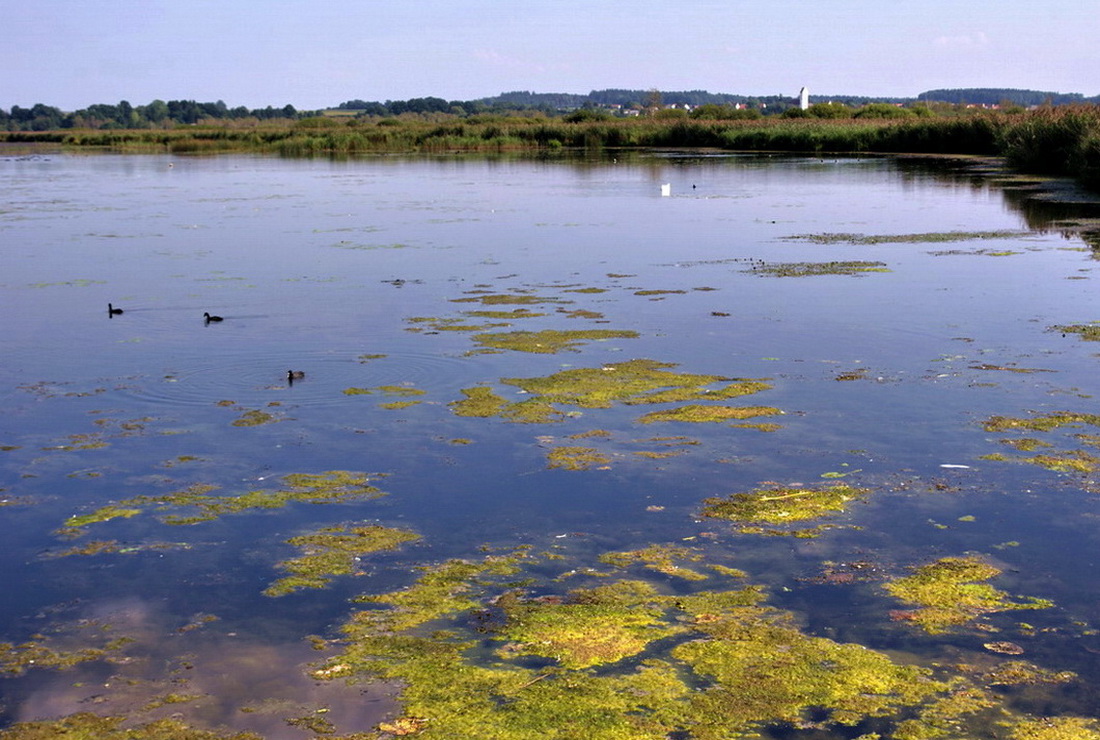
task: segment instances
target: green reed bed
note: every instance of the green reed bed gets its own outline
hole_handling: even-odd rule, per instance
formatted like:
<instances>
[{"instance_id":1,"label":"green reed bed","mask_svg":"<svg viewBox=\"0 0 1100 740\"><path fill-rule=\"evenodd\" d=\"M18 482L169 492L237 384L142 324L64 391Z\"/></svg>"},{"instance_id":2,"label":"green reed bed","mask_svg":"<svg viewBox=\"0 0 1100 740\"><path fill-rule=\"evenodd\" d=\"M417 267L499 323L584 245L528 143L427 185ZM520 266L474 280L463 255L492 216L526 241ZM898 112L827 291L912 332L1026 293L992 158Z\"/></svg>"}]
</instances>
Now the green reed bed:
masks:
<instances>
[{"instance_id":1,"label":"green reed bed","mask_svg":"<svg viewBox=\"0 0 1100 740\"><path fill-rule=\"evenodd\" d=\"M231 151L263 151L289 156L407 152L445 153L452 152L553 151L565 149L661 148L665 147L812 153L888 153L963 154L1004 156L1012 166L1023 172L1073 177L1090 186L1100 187L1100 109L1096 106L1068 106L1015 114L984 112L971 115L910 118L767 118L756 120L722 120L649 118L585 120L481 116L443 121L412 119L355 119L347 122L318 118L294 122L263 123L245 127L191 126L168 130L78 130L35 132L0 132L0 143L58 143L71 147L92 147L131 152L217 153Z\"/></svg>"}]
</instances>

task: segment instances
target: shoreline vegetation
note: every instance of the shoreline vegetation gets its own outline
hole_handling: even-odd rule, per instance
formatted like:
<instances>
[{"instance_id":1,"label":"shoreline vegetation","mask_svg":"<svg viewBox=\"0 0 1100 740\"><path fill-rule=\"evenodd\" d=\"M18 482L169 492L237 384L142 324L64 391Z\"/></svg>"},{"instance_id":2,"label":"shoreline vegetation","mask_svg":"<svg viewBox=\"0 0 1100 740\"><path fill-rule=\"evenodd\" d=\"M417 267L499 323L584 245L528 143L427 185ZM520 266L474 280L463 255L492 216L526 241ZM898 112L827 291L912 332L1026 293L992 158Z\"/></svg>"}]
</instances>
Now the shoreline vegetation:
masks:
<instances>
[{"instance_id":1,"label":"shoreline vegetation","mask_svg":"<svg viewBox=\"0 0 1100 740\"><path fill-rule=\"evenodd\" d=\"M352 156L366 154L555 153L580 150L678 148L829 154L859 153L996 156L1021 173L1074 178L1084 186L1100 191L1100 105L1045 107L1027 112L984 111L951 115L919 115L908 109L888 107L891 114L868 105L841 119L813 115L734 119L659 115L634 118L612 118L584 110L561 117L492 115L457 117L340 118L320 116L295 120L182 125L172 129L72 129L0 132L0 145L52 145L75 149L93 148L128 153L212 154L250 151L290 156Z\"/></svg>"}]
</instances>

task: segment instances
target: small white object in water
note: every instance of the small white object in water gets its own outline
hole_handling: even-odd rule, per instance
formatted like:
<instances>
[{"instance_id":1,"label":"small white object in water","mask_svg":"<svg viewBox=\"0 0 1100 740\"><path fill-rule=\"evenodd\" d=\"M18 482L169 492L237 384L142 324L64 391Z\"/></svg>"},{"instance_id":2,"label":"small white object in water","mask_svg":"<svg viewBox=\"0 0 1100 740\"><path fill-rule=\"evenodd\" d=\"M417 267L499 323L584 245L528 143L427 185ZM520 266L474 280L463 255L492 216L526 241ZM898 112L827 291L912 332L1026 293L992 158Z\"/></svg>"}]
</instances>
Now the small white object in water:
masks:
<instances>
[{"instance_id":1,"label":"small white object in water","mask_svg":"<svg viewBox=\"0 0 1100 740\"><path fill-rule=\"evenodd\" d=\"M970 467L969 465L957 464L941 464L939 467L949 469L969 469Z\"/></svg>"},{"instance_id":2,"label":"small white object in water","mask_svg":"<svg viewBox=\"0 0 1100 740\"><path fill-rule=\"evenodd\" d=\"M666 183L661 185L661 193L662 197L669 197L671 194L671 183Z\"/></svg>"}]
</instances>

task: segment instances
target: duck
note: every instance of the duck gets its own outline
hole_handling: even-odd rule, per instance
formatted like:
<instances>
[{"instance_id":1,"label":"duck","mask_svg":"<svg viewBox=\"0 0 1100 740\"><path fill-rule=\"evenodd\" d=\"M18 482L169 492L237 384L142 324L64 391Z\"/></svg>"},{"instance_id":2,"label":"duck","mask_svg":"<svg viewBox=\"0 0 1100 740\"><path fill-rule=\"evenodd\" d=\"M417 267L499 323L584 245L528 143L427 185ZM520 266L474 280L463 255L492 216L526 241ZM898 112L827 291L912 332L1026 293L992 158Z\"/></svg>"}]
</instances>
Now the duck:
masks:
<instances>
[{"instance_id":1,"label":"duck","mask_svg":"<svg viewBox=\"0 0 1100 740\"><path fill-rule=\"evenodd\" d=\"M119 315L123 314L123 309L118 308L114 308L110 302L108 305L108 312L109 316Z\"/></svg>"},{"instance_id":2,"label":"duck","mask_svg":"<svg viewBox=\"0 0 1100 740\"><path fill-rule=\"evenodd\" d=\"M209 314L208 312L204 312L204 319L206 323L215 322L219 322L223 321L223 317Z\"/></svg>"},{"instance_id":3,"label":"duck","mask_svg":"<svg viewBox=\"0 0 1100 740\"><path fill-rule=\"evenodd\" d=\"M290 383L296 380L304 379L305 375L305 371L299 371L287 370L287 378Z\"/></svg>"}]
</instances>

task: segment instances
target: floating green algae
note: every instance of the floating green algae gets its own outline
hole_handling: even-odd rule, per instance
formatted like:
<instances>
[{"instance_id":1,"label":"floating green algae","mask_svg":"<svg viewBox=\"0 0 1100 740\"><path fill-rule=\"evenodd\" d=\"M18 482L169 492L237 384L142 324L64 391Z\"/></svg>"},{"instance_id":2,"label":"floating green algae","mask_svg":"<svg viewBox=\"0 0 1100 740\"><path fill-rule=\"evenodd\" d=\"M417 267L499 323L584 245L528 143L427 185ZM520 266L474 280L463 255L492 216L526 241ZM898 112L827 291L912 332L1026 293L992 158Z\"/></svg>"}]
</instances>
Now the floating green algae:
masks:
<instances>
[{"instance_id":1,"label":"floating green algae","mask_svg":"<svg viewBox=\"0 0 1100 740\"><path fill-rule=\"evenodd\" d=\"M1100 426L1100 415L1062 411L1044 415L1037 415L1027 418L996 416L991 417L983 423L983 428L989 432L999 432L1019 430L1044 431L1050 431L1065 426L1078 426L1085 424L1096 426Z\"/></svg>"},{"instance_id":2,"label":"floating green algae","mask_svg":"<svg viewBox=\"0 0 1100 740\"><path fill-rule=\"evenodd\" d=\"M398 410L418 405L423 402L416 400L407 400L405 401L395 401L382 403L378 404L379 408L390 410Z\"/></svg>"},{"instance_id":3,"label":"floating green algae","mask_svg":"<svg viewBox=\"0 0 1100 740\"><path fill-rule=\"evenodd\" d=\"M420 404L421 400L410 400L413 398L426 395L426 391L409 386L401 385L383 385L369 388L349 387L342 391L347 396L380 394L384 396L407 399L386 402L378 404L380 408L392 410L405 408Z\"/></svg>"},{"instance_id":4,"label":"floating green algae","mask_svg":"<svg viewBox=\"0 0 1100 740\"><path fill-rule=\"evenodd\" d=\"M910 612L894 614L897 618L915 623L929 633L937 634L968 623L986 614L1010 610L1050 608L1054 604L1048 600L1030 597L1023 601L1012 601L1008 594L986 583L1001 574L1001 570L975 556L961 557L948 557L917 567L911 575L888 582L884 587L895 598L920 607Z\"/></svg>"},{"instance_id":5,"label":"floating green algae","mask_svg":"<svg viewBox=\"0 0 1100 740\"><path fill-rule=\"evenodd\" d=\"M664 370L677 365L642 359L617 363L610 363L597 368L584 368L565 370L542 378L503 378L502 382L539 396L552 403L559 403L586 408L609 408L616 401L629 405L701 399L724 399L757 392L771 387L764 382L753 380L741 380L716 390L706 390L705 385L736 380L725 376L675 373Z\"/></svg>"},{"instance_id":6,"label":"floating green algae","mask_svg":"<svg viewBox=\"0 0 1100 740\"><path fill-rule=\"evenodd\" d=\"M163 719L135 725L124 717L102 717L91 713L83 712L59 719L21 722L0 731L1 740L264 740L261 736L248 732L226 734L193 728L176 719Z\"/></svg>"},{"instance_id":7,"label":"floating green algae","mask_svg":"<svg viewBox=\"0 0 1100 740\"><path fill-rule=\"evenodd\" d=\"M638 418L638 422L643 424L673 421L696 423L718 423L733 420L741 420L763 416L782 415L782 411L775 407L754 406L742 407L689 405L682 407L648 413Z\"/></svg>"},{"instance_id":8,"label":"floating green algae","mask_svg":"<svg viewBox=\"0 0 1100 740\"><path fill-rule=\"evenodd\" d=\"M666 575L692 580L704 580L708 577L696 570L677 564L676 560L685 560L695 562L702 560L702 555L686 547L652 545L644 548L628 551L605 553L598 558L600 562L622 568L639 562L647 568Z\"/></svg>"},{"instance_id":9,"label":"floating green algae","mask_svg":"<svg viewBox=\"0 0 1100 740\"><path fill-rule=\"evenodd\" d=\"M477 318L483 318L505 320L516 320L528 318L533 318L546 316L548 314L532 311L530 309L518 308L510 311L499 310L495 311L489 310L480 310L463 312L464 315Z\"/></svg>"},{"instance_id":10,"label":"floating green algae","mask_svg":"<svg viewBox=\"0 0 1100 740\"><path fill-rule=\"evenodd\" d=\"M270 413L256 409L245 410L238 419L234 420L231 424L238 427L250 427L264 425L278 421L277 417Z\"/></svg>"},{"instance_id":11,"label":"floating green algae","mask_svg":"<svg viewBox=\"0 0 1100 740\"><path fill-rule=\"evenodd\" d=\"M789 240L807 241L817 244L835 244L840 243L860 245L871 245L889 243L936 243L996 239L1005 239L1029 236L1030 232L1022 231L978 231L974 232L958 231L887 235L869 235L850 233L827 233L785 236Z\"/></svg>"},{"instance_id":12,"label":"floating green algae","mask_svg":"<svg viewBox=\"0 0 1100 740\"><path fill-rule=\"evenodd\" d=\"M567 310L559 308L557 311L568 318L574 318L598 320L604 318L604 314L594 311L583 309Z\"/></svg>"},{"instance_id":13,"label":"floating green algae","mask_svg":"<svg viewBox=\"0 0 1100 740\"><path fill-rule=\"evenodd\" d=\"M599 452L595 448L578 446L557 446L547 452L548 468L559 468L567 470L587 470L597 467L607 466L611 462L611 458Z\"/></svg>"},{"instance_id":14,"label":"floating green algae","mask_svg":"<svg viewBox=\"0 0 1100 740\"><path fill-rule=\"evenodd\" d=\"M1000 443L1022 452L1031 452L1043 448L1049 448L1054 446L1037 438L1030 438L1008 439L1001 439Z\"/></svg>"},{"instance_id":15,"label":"floating green algae","mask_svg":"<svg viewBox=\"0 0 1100 740\"><path fill-rule=\"evenodd\" d=\"M419 535L409 531L375 525L341 525L322 529L314 533L290 538L287 543L302 550L302 555L279 563L277 567L291 574L276 581L264 591L264 595L278 597L304 588L323 589L335 576L354 574L357 570L356 563L358 556L380 551L396 549L405 543L419 539Z\"/></svg>"},{"instance_id":16,"label":"floating green algae","mask_svg":"<svg viewBox=\"0 0 1100 740\"><path fill-rule=\"evenodd\" d=\"M104 554L133 554L151 551L161 551L177 549L190 550L192 546L186 543L158 542L135 544L124 544L114 540L95 540L54 553L50 553L47 557L93 556Z\"/></svg>"},{"instance_id":17,"label":"floating green algae","mask_svg":"<svg viewBox=\"0 0 1100 740\"><path fill-rule=\"evenodd\" d=\"M485 294L487 295L474 296L450 300L455 303L480 303L485 306L494 305L534 305L548 303L571 303L562 299L525 294Z\"/></svg>"},{"instance_id":18,"label":"floating green algae","mask_svg":"<svg viewBox=\"0 0 1100 740\"><path fill-rule=\"evenodd\" d=\"M1040 466L1056 472L1088 474L1100 468L1100 457L1082 450L1071 450L1057 453L1046 453L1030 456L1016 456L1012 457L997 453L979 456L983 459L999 461L1006 461L1021 462Z\"/></svg>"},{"instance_id":19,"label":"floating green algae","mask_svg":"<svg viewBox=\"0 0 1100 740\"><path fill-rule=\"evenodd\" d=\"M1100 341L1100 323L1092 323L1088 324L1058 325L1050 327L1050 331L1057 331L1066 334L1077 334L1083 341Z\"/></svg>"},{"instance_id":20,"label":"floating green algae","mask_svg":"<svg viewBox=\"0 0 1100 740\"><path fill-rule=\"evenodd\" d=\"M46 450L75 451L101 449L108 447L109 443L104 440L102 435L94 433L69 434L67 443L44 448Z\"/></svg>"},{"instance_id":21,"label":"floating green algae","mask_svg":"<svg viewBox=\"0 0 1100 740\"><path fill-rule=\"evenodd\" d=\"M692 400L721 400L759 392L771 386L759 380L668 372L675 364L639 359L618 363L612 363L596 368L580 368L565 370L546 377L526 378L501 378L503 384L514 386L535 397L512 404L487 387L463 389L464 399L449 404L458 416L502 417L508 420L541 423L558 420L564 415L553 406L564 405L590 409L612 407L615 402L631 405L652 404ZM713 389L705 387L717 383L728 383L721 387ZM782 413L776 409L768 413Z\"/></svg>"},{"instance_id":22,"label":"floating green algae","mask_svg":"<svg viewBox=\"0 0 1100 740\"><path fill-rule=\"evenodd\" d=\"M1076 717L1046 717L1022 720L1011 729L1010 740L1100 740L1100 721L1092 718Z\"/></svg>"},{"instance_id":23,"label":"floating green algae","mask_svg":"<svg viewBox=\"0 0 1100 740\"><path fill-rule=\"evenodd\" d=\"M719 588L686 594L665 594L650 582L625 578L555 594L551 583L528 579L523 591L507 582L527 560L523 556L491 557L481 563L452 561L428 570L408 589L360 599L383 608L357 612L344 624L338 652L311 673L319 679L379 677L400 685L401 715L378 729L407 727L423 738L493 738L497 740L544 740L548 738L607 738L613 740L666 740L671 737L711 740L759 737L766 727L813 722L812 727L854 726L870 718L896 719L943 694L949 685L933 679L926 669L896 663L884 654L853 644L844 644L802 633L787 613L761 605L762 591L752 586L731 589L724 573L706 577L700 584ZM645 563L630 556L629 567Z\"/></svg>"},{"instance_id":24,"label":"floating green algae","mask_svg":"<svg viewBox=\"0 0 1100 740\"><path fill-rule=\"evenodd\" d=\"M461 400L453 402L449 405L455 415L469 417L480 417L485 418L500 415L509 405L508 401L495 393L488 387L479 386L460 390L465 397Z\"/></svg>"},{"instance_id":25,"label":"floating green algae","mask_svg":"<svg viewBox=\"0 0 1100 740\"><path fill-rule=\"evenodd\" d=\"M885 263L874 261L865 261L855 260L851 261L769 263L757 263L750 267L746 272L768 277L799 277L833 275L858 275L875 272L880 273L889 271Z\"/></svg>"},{"instance_id":26,"label":"floating green algae","mask_svg":"<svg viewBox=\"0 0 1100 740\"><path fill-rule=\"evenodd\" d=\"M405 320L410 323L426 325L431 331L438 332L448 331L453 332L462 332L483 331L489 328L504 326L508 326L508 323L493 322L482 324L473 324L463 323L464 319L456 318L412 317ZM411 332L423 332L424 328L417 326L406 329Z\"/></svg>"},{"instance_id":27,"label":"floating green algae","mask_svg":"<svg viewBox=\"0 0 1100 740\"><path fill-rule=\"evenodd\" d=\"M622 338L635 338L639 336L638 332L632 331L604 330L594 329L592 330L561 330L519 331L503 333L487 333L474 335L472 339L484 348L548 354L553 354L566 350L572 350L585 342Z\"/></svg>"},{"instance_id":28,"label":"floating green algae","mask_svg":"<svg viewBox=\"0 0 1100 740\"><path fill-rule=\"evenodd\" d=\"M1069 671L1056 672L1044 669L1032 663L1021 660L1013 660L1002 663L983 673L982 678L984 682L992 686L1013 686L1043 684L1059 684L1066 683L1075 679L1077 675ZM992 644L986 644L987 649Z\"/></svg>"},{"instance_id":29,"label":"floating green algae","mask_svg":"<svg viewBox=\"0 0 1100 740\"><path fill-rule=\"evenodd\" d=\"M1051 450L1029 456L1021 455L1013 456L997 453L982 455L980 459L1026 463L1043 467L1056 472L1088 475L1100 468L1100 457L1084 449L1075 449L1055 451L1051 443L1031 437L1000 439L1001 444L1022 452L1033 452L1043 448ZM1079 428L1083 425L1100 426L1100 415L1060 411L1054 413L1023 418L996 416L987 419L982 427L989 432L1022 431L1050 432L1063 427ZM1089 446L1094 446L1090 440L1095 436L1085 433L1076 433L1071 437Z\"/></svg>"},{"instance_id":30,"label":"floating green algae","mask_svg":"<svg viewBox=\"0 0 1100 740\"><path fill-rule=\"evenodd\" d=\"M197 513L191 515L169 514L162 517L165 524L186 525L215 520L223 515L239 513L250 510L268 510L281 508L295 502L320 504L377 498L385 494L372 485L371 479L366 474L347 471L329 471L319 474L290 474L282 477L285 488L274 490L256 490L237 495L216 496L211 494L219 487L208 484L195 484L179 491L162 495L144 495L124 500L83 516L70 518L58 533L73 537L82 534L85 526L121 516L131 516L148 510L163 512L184 508L196 509Z\"/></svg>"},{"instance_id":31,"label":"floating green algae","mask_svg":"<svg viewBox=\"0 0 1100 740\"><path fill-rule=\"evenodd\" d=\"M679 629L666 621L656 589L642 582L620 582L612 585L572 591L562 600L524 599L514 592L503 594L494 605L503 612L506 621L498 634L511 641L498 649L502 656L534 655L552 659L565 669L576 669L616 662L639 653L652 642L677 633Z\"/></svg>"},{"instance_id":32,"label":"floating green algae","mask_svg":"<svg viewBox=\"0 0 1100 740\"><path fill-rule=\"evenodd\" d=\"M81 619L74 622L63 622L52 625L46 634L37 633L21 643L0 642L0 677L10 677L21 676L30 670L53 669L66 670L81 664L95 661L114 662L125 662L124 648L134 641L131 637L113 635L114 627L109 623L96 619Z\"/></svg>"},{"instance_id":33,"label":"floating green algae","mask_svg":"<svg viewBox=\"0 0 1100 740\"><path fill-rule=\"evenodd\" d=\"M834 516L847 510L852 503L866 498L870 493L869 489L842 484L816 487L766 488L732 494L725 498L709 498L704 500L703 516L732 520L740 525L739 531L746 533L786 534L803 537L811 537L820 533L821 528L803 529L788 526L784 529L764 528L763 524L777 527Z\"/></svg>"},{"instance_id":34,"label":"floating green algae","mask_svg":"<svg viewBox=\"0 0 1100 740\"><path fill-rule=\"evenodd\" d=\"M75 515L66 520L61 529L67 531L80 530L89 525L121 518L128 518L139 515L142 511L141 509L115 506L111 505L100 508L90 514L82 515Z\"/></svg>"}]
</instances>

